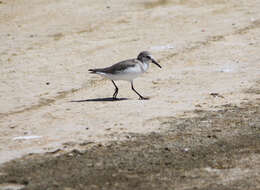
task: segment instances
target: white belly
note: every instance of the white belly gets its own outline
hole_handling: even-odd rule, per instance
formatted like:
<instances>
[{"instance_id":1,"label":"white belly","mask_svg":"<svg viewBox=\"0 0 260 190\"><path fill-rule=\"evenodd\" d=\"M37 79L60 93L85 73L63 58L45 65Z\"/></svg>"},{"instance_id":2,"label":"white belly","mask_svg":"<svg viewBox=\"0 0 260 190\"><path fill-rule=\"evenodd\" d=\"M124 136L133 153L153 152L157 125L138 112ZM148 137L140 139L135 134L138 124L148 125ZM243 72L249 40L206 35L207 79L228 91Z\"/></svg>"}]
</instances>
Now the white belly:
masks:
<instances>
[{"instance_id":1,"label":"white belly","mask_svg":"<svg viewBox=\"0 0 260 190\"><path fill-rule=\"evenodd\" d=\"M138 66L134 67L130 67L127 69L123 71L119 72L115 73L117 74L101 73L96 73L106 78L113 80L122 80L131 81L136 78L143 74L144 72L144 70L143 70Z\"/></svg>"},{"instance_id":2,"label":"white belly","mask_svg":"<svg viewBox=\"0 0 260 190\"><path fill-rule=\"evenodd\" d=\"M148 68L149 66L145 64L145 68L141 65L138 64L134 67L130 67L126 69L119 72L116 72L116 74L112 74L106 73L97 72L97 74L101 75L103 77L107 78L111 80L122 80L131 81L143 74Z\"/></svg>"}]
</instances>

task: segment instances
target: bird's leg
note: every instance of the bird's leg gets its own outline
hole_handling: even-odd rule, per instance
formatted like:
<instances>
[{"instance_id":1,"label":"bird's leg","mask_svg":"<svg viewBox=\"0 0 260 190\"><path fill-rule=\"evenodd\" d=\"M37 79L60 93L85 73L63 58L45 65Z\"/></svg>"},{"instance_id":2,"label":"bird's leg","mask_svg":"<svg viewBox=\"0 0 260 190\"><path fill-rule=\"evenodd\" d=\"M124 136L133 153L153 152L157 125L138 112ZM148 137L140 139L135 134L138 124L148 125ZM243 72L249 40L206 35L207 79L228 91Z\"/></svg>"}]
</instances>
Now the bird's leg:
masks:
<instances>
[{"instance_id":1,"label":"bird's leg","mask_svg":"<svg viewBox=\"0 0 260 190\"><path fill-rule=\"evenodd\" d=\"M144 97L135 90L133 85L133 81L131 81L131 87L134 92L138 95L140 100L144 100L149 99Z\"/></svg>"},{"instance_id":2,"label":"bird's leg","mask_svg":"<svg viewBox=\"0 0 260 190\"><path fill-rule=\"evenodd\" d=\"M111 80L115 87L115 91L113 95L113 99L116 100L117 98L116 97L118 93L118 88L113 80Z\"/></svg>"}]
</instances>

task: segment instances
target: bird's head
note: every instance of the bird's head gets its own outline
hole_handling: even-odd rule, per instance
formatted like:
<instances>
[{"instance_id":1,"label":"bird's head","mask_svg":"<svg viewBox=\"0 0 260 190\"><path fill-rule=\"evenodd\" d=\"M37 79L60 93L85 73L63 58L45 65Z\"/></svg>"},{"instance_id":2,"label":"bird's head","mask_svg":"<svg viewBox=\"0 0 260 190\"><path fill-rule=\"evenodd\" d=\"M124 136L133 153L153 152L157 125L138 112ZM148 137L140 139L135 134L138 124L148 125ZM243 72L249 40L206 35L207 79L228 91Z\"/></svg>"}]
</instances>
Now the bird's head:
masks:
<instances>
[{"instance_id":1,"label":"bird's head","mask_svg":"<svg viewBox=\"0 0 260 190\"><path fill-rule=\"evenodd\" d=\"M142 62L149 63L151 62L158 66L160 69L161 67L158 63L153 57L150 53L151 52L146 51L142 51L144 52L139 53L138 57L136 58Z\"/></svg>"}]
</instances>

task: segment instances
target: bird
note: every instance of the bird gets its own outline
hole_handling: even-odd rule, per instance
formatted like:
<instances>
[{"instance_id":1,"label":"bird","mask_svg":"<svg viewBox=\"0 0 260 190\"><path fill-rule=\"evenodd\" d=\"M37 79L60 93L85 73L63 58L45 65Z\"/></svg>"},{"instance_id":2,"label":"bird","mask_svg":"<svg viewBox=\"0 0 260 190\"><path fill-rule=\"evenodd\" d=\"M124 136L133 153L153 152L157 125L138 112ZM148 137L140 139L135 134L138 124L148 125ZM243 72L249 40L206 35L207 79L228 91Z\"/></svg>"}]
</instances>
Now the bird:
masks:
<instances>
[{"instance_id":1,"label":"bird","mask_svg":"<svg viewBox=\"0 0 260 190\"><path fill-rule=\"evenodd\" d=\"M118 88L115 82L115 81L120 80L129 81L131 84L131 89L138 95L140 100L150 99L143 96L135 90L133 83L133 80L141 75L147 71L150 63L155 63L153 64L157 65L160 69L161 67L151 54L151 53L147 51L143 51L138 54L137 58L129 59L119 62L109 67L103 68L89 69L90 73L93 74L97 74L103 77L104 78L111 80L115 88L115 90L113 96L113 100L117 100Z\"/></svg>"}]
</instances>

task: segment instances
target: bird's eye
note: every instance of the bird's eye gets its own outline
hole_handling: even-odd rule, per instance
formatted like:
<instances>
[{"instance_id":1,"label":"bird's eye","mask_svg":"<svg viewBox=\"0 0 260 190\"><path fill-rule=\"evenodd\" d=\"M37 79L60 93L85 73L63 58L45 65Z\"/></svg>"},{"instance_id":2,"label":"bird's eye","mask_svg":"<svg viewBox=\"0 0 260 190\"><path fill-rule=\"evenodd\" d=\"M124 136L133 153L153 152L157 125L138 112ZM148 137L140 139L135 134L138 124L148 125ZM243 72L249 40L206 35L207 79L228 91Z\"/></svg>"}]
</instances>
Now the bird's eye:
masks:
<instances>
[{"instance_id":1,"label":"bird's eye","mask_svg":"<svg viewBox=\"0 0 260 190\"><path fill-rule=\"evenodd\" d=\"M150 59L152 58L148 55L147 54L146 58Z\"/></svg>"}]
</instances>

